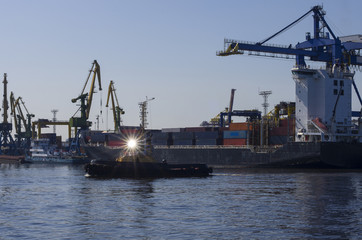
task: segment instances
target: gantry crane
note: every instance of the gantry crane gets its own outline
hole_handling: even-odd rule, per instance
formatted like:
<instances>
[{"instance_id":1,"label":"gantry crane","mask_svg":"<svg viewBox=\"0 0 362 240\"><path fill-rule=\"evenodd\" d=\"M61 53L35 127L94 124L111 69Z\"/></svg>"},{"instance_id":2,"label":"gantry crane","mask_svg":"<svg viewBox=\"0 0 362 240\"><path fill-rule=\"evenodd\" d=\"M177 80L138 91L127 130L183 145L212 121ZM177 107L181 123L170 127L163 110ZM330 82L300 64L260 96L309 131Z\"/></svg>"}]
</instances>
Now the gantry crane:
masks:
<instances>
[{"instance_id":1,"label":"gantry crane","mask_svg":"<svg viewBox=\"0 0 362 240\"><path fill-rule=\"evenodd\" d=\"M35 115L29 113L27 108L26 107L24 102L20 96L16 100L13 92L11 92L10 96L11 114L13 115L14 123L16 131L17 145L18 147L29 148L30 146L32 134L31 125L31 120ZM23 107L26 113L26 118L23 112L22 107ZM21 130L24 129L24 131Z\"/></svg>"},{"instance_id":2,"label":"gantry crane","mask_svg":"<svg viewBox=\"0 0 362 240\"><path fill-rule=\"evenodd\" d=\"M114 121L114 128L115 132L119 132L121 128L121 124L122 120L121 119L121 115L125 113L123 109L119 107L119 104L117 96L115 90L113 81L110 81L109 87L108 90L107 102L106 107L110 106L109 105L109 100L111 97L113 115Z\"/></svg>"},{"instance_id":3,"label":"gantry crane","mask_svg":"<svg viewBox=\"0 0 362 240\"><path fill-rule=\"evenodd\" d=\"M224 50L217 53L218 56L225 56L237 54L242 54L247 51L252 55L258 53L266 53L264 56L288 58L288 55L293 55L296 59L296 65L299 66L306 67L305 57L309 57L313 61L325 62L328 67L332 67L334 64L343 65L347 67L354 66L362 66L362 57L360 54L360 49L362 49L362 42L353 41L352 36L338 38L333 32L327 23L324 18L325 13L321 6L315 6L302 16L278 32L260 42L253 43L228 39L224 39ZM306 35L306 41L297 44L293 47L292 45L281 47L283 46L267 45L265 43L293 26L310 14L314 12L314 34L313 38L308 32ZM330 37L332 34L332 40Z\"/></svg>"},{"instance_id":4,"label":"gantry crane","mask_svg":"<svg viewBox=\"0 0 362 240\"><path fill-rule=\"evenodd\" d=\"M353 69L359 69L362 64L362 57L361 53L362 45L362 34L340 37L336 36L326 21L324 17L326 13L321 6L315 6L299 18L287 26L271 36L262 41L253 43L228 39L224 39L224 50L217 52L217 56L227 56L247 53L251 55L285 58L295 58L296 62L295 66L292 70L293 75L296 85L296 127L296 136L303 141L319 140L324 141L332 141L345 138L349 134L354 133L351 130L351 117L361 116L359 111L354 113L348 106L351 106L351 87L352 85L362 107L362 100L354 80L354 74ZM285 46L265 44L270 40L293 26L306 17L313 12L314 25L313 37L308 31L305 40L294 45ZM314 123L316 118L323 119L323 124L328 125L329 133L322 132L317 135L313 133L316 124ZM311 69L305 62L306 57L310 60L325 63L325 69ZM337 122L336 110L339 111ZM357 137L362 138L359 134ZM332 126L340 125L336 127Z\"/></svg>"},{"instance_id":5,"label":"gantry crane","mask_svg":"<svg viewBox=\"0 0 362 240\"><path fill-rule=\"evenodd\" d=\"M101 80L100 67L97 61L95 59L92 66L81 93L77 98L72 99L72 103L76 103L79 99L81 103L80 109L81 113L81 117L71 117L69 123L70 127L74 127L75 137L71 144L71 151L79 151L79 138L81 131L88 130L91 124L88 120L90 113L92 103L93 95L95 91L95 81L98 77L99 88L100 92L102 89L101 84ZM92 77L90 89L88 93L84 93L87 85L92 74L94 75Z\"/></svg>"},{"instance_id":6,"label":"gantry crane","mask_svg":"<svg viewBox=\"0 0 362 240\"><path fill-rule=\"evenodd\" d=\"M295 56L296 62L296 66L302 68L307 68L305 57L309 57L311 61L326 62L326 68L331 68L336 65L344 68L357 67L362 66L362 56L360 51L362 47L361 35L355 35L338 38L333 32L324 18L325 12L322 7L317 5L311 8L308 12L281 30L262 41L254 43L244 41L240 41L228 39L224 39L224 50L217 52L217 56L226 56L239 54L243 54L246 50L249 55L253 55L282 58L290 58ZM314 36L312 37L310 33L306 33L306 41L298 43L294 46L291 44L288 46L282 46L268 45L265 43L293 26L312 13L314 13ZM362 106L362 100L354 81L352 83L361 104ZM332 40L330 37L332 34Z\"/></svg>"}]
</instances>

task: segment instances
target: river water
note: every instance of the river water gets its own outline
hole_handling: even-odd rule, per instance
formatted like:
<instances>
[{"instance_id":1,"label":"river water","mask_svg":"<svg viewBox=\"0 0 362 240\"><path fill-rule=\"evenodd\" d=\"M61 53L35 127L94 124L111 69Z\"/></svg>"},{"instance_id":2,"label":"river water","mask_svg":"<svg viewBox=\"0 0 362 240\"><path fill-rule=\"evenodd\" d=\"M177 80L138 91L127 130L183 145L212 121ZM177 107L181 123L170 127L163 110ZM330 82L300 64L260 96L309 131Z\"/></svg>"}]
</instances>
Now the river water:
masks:
<instances>
[{"instance_id":1,"label":"river water","mask_svg":"<svg viewBox=\"0 0 362 240\"><path fill-rule=\"evenodd\" d=\"M100 180L85 177L82 166L36 164L11 165L4 164L0 166L0 239L360 239L362 235L362 172L355 171L279 170L228 170L216 169L211 177L204 178L139 180L123 179Z\"/></svg>"}]
</instances>

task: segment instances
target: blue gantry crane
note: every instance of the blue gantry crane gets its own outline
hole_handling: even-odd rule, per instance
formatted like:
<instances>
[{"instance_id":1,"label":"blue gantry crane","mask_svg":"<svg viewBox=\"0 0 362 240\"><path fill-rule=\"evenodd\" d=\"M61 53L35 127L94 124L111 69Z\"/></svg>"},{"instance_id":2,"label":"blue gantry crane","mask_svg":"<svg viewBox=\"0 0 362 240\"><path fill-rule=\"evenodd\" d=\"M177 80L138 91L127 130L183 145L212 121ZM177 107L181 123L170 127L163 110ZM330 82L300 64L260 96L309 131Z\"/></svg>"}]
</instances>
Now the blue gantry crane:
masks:
<instances>
[{"instance_id":1,"label":"blue gantry crane","mask_svg":"<svg viewBox=\"0 0 362 240\"><path fill-rule=\"evenodd\" d=\"M323 11L321 6L315 6L302 16L281 30L262 41L254 43L242 41L238 41L229 39L225 39L224 42L225 50L217 52L217 56L225 56L238 54L242 54L247 50L251 55L254 52L262 52L267 54L263 56L282 57L292 55L296 57L296 66L306 66L305 57L309 57L313 61L325 62L327 65L332 66L335 64L343 65L347 67L352 66L362 66L362 57L360 54L360 50L362 47L361 35L357 35L338 38L333 32L327 23L324 18L325 12ZM265 43L293 26L313 12L314 14L314 36L312 37L310 33L306 33L306 41L297 44L293 47L292 45L284 46L268 45ZM353 41L358 38L360 41ZM333 38L329 38L331 34Z\"/></svg>"},{"instance_id":2,"label":"blue gantry crane","mask_svg":"<svg viewBox=\"0 0 362 240\"><path fill-rule=\"evenodd\" d=\"M348 69L353 68L359 69L362 64L362 57L361 53L362 45L362 36L361 34L342 37L337 37L332 30L324 18L325 12L321 6L318 5L313 7L307 12L299 18L271 36L260 42L251 42L228 39L224 39L224 51L217 51L217 56L225 56L243 54L246 52L250 55L254 55L270 57L289 58L295 58L296 62L296 67L301 68L306 68L307 66L305 59L308 58L312 61L322 62L326 63L326 68L333 68L333 66L337 66ZM298 43L294 46L291 44L288 46L265 44L270 40L292 27L309 15L313 13L314 23L314 34L312 37L309 31L307 32L305 41ZM355 83L353 79L352 83L360 103L362 106L362 100ZM359 113L354 112L352 116L357 116Z\"/></svg>"}]
</instances>

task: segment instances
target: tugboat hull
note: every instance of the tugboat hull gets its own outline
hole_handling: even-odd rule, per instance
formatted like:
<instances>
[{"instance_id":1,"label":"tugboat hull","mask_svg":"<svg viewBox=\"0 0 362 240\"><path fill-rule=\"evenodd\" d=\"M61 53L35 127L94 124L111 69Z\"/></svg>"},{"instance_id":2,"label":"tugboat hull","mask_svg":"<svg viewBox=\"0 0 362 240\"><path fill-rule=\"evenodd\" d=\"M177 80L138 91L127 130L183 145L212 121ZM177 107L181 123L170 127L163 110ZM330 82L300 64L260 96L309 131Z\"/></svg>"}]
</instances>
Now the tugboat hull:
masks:
<instances>
[{"instance_id":1,"label":"tugboat hull","mask_svg":"<svg viewBox=\"0 0 362 240\"><path fill-rule=\"evenodd\" d=\"M87 175L91 177L108 178L162 178L185 177L205 177L209 176L213 169L207 167L207 165L203 164L171 164L163 163L141 162L126 162L104 161L94 160L90 163L85 165L85 170Z\"/></svg>"}]
</instances>

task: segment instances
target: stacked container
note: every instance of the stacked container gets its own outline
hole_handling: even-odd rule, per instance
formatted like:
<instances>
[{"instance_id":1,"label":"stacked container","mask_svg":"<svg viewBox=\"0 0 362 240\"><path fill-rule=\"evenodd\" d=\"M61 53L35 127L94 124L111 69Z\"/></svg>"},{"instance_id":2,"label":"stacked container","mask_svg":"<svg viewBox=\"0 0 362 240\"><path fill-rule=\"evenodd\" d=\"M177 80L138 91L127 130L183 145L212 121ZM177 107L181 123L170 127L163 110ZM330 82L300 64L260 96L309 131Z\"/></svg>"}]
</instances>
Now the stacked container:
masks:
<instances>
[{"instance_id":1,"label":"stacked container","mask_svg":"<svg viewBox=\"0 0 362 240\"><path fill-rule=\"evenodd\" d=\"M196 131L194 132L195 138L195 145L200 145L198 146L205 145L212 146L219 145L220 141L220 137L219 130L218 128L204 127L205 128L201 128L197 129L200 131Z\"/></svg>"},{"instance_id":2,"label":"stacked container","mask_svg":"<svg viewBox=\"0 0 362 240\"><path fill-rule=\"evenodd\" d=\"M229 126L229 130L223 132L223 145L230 145L239 146L246 145L248 136L251 129L251 125L250 124L246 122L241 122L243 123L231 123Z\"/></svg>"},{"instance_id":3,"label":"stacked container","mask_svg":"<svg viewBox=\"0 0 362 240\"><path fill-rule=\"evenodd\" d=\"M194 145L194 132L173 132L172 135L173 145Z\"/></svg>"},{"instance_id":4,"label":"stacked container","mask_svg":"<svg viewBox=\"0 0 362 240\"><path fill-rule=\"evenodd\" d=\"M158 131L160 132L152 132L152 134L151 141L152 145L171 145L172 143L172 133L168 132L164 132Z\"/></svg>"},{"instance_id":5,"label":"stacked container","mask_svg":"<svg viewBox=\"0 0 362 240\"><path fill-rule=\"evenodd\" d=\"M288 137L293 137L294 135L295 118L292 119L280 119L279 122L279 126L270 129L269 134L269 145L281 145L287 143L288 139Z\"/></svg>"}]
</instances>

